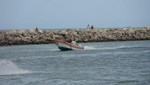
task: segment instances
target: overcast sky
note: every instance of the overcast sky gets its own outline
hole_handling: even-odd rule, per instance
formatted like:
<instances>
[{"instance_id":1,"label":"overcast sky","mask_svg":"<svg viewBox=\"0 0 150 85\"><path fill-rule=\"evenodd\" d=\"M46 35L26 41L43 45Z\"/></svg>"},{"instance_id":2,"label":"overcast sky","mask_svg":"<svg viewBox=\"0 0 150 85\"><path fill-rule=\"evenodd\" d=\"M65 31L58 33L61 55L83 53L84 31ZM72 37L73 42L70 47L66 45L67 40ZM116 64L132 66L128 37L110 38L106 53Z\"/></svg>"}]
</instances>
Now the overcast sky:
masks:
<instances>
[{"instance_id":1,"label":"overcast sky","mask_svg":"<svg viewBox=\"0 0 150 85\"><path fill-rule=\"evenodd\" d=\"M25 28L25 29L38 27L41 28L86 28L87 25L90 24L100 28L103 27L126 27L131 26L135 27L142 26L150 26L150 0L0 0L0 29L16 29L21 28L21 29Z\"/></svg>"}]
</instances>

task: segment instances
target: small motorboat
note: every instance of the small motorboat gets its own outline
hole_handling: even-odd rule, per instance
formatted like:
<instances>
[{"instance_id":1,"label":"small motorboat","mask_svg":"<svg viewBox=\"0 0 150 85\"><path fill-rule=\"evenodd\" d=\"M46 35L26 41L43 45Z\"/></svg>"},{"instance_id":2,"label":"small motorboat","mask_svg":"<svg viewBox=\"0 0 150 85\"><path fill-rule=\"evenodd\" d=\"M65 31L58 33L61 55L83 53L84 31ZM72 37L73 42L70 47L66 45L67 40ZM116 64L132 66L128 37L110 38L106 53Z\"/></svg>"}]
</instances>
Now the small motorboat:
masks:
<instances>
[{"instance_id":1,"label":"small motorboat","mask_svg":"<svg viewBox=\"0 0 150 85\"><path fill-rule=\"evenodd\" d=\"M59 47L57 48L61 50L61 51L65 51L76 50L83 50L85 48L82 46L77 44L66 42L68 41L60 40L55 40L55 44Z\"/></svg>"}]
</instances>

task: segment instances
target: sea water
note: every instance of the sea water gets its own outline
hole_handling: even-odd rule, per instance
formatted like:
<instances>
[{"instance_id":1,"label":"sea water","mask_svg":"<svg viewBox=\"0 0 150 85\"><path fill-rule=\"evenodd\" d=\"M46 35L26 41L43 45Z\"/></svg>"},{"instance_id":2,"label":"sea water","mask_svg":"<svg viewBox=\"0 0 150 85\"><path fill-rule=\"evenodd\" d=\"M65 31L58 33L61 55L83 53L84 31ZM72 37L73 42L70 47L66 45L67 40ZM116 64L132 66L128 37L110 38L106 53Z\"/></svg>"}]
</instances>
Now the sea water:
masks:
<instances>
[{"instance_id":1,"label":"sea water","mask_svg":"<svg viewBox=\"0 0 150 85\"><path fill-rule=\"evenodd\" d=\"M127 41L123 42L113 42L83 43L79 43L85 46L85 50L63 51L59 51L59 50L55 44L35 45L10 46L6 46L0 47L0 85L150 85L150 41Z\"/></svg>"}]
</instances>

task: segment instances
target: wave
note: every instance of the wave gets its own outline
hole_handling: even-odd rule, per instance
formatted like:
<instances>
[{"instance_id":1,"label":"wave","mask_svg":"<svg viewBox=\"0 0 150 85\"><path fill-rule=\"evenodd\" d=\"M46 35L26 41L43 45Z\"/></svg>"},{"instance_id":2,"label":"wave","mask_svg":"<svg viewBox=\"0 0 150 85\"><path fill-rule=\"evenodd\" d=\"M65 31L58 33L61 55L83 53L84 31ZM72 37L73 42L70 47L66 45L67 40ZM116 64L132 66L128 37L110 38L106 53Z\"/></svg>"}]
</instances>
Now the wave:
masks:
<instances>
[{"instance_id":1,"label":"wave","mask_svg":"<svg viewBox=\"0 0 150 85\"><path fill-rule=\"evenodd\" d=\"M18 74L22 74L33 73L31 71L22 69L17 66L16 64L11 61L7 60L0 60L0 75L9 75Z\"/></svg>"}]
</instances>

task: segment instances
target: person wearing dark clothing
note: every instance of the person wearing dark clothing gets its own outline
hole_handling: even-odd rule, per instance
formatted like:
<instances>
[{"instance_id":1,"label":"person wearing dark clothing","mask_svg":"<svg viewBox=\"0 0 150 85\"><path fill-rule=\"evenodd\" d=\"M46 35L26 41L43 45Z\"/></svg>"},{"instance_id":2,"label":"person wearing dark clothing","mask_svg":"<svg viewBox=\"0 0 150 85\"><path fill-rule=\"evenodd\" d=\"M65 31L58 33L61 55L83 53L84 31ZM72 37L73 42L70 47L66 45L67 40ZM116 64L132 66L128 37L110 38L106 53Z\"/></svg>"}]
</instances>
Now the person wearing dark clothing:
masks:
<instances>
[{"instance_id":1,"label":"person wearing dark clothing","mask_svg":"<svg viewBox=\"0 0 150 85\"><path fill-rule=\"evenodd\" d=\"M92 24L91 29L94 29L94 26Z\"/></svg>"}]
</instances>

